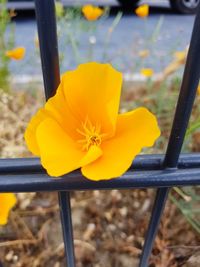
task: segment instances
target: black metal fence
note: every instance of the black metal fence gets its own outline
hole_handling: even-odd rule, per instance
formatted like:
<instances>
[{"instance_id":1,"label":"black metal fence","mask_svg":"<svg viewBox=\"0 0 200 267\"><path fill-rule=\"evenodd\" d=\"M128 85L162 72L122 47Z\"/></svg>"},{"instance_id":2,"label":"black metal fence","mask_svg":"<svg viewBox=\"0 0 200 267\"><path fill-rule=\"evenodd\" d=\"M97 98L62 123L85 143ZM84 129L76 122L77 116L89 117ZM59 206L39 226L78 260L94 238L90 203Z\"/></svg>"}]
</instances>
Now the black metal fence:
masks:
<instances>
[{"instance_id":1,"label":"black metal fence","mask_svg":"<svg viewBox=\"0 0 200 267\"><path fill-rule=\"evenodd\" d=\"M129 171L124 176L113 180L94 182L83 178L79 170L57 179L53 179L48 176L40 164L39 159L35 158L15 159L0 159L0 192L24 192L47 191L58 191L59 200L64 242L65 246L66 262L68 267L75 267L73 236L73 232L70 203L70 191L79 190L86 190L146 188L150 187L157 188L157 192L147 232L139 266L144 267L148 267L148 261L159 225L160 220L170 188L173 186L200 185L200 153L190 154L180 154L188 123L191 113L200 77L200 8L195 21L189 50L177 105L167 150L165 155L146 155L138 156ZM36 14L38 29L42 66L46 99L54 95L60 79L56 29L55 9L54 0L35 0Z\"/></svg>"}]
</instances>

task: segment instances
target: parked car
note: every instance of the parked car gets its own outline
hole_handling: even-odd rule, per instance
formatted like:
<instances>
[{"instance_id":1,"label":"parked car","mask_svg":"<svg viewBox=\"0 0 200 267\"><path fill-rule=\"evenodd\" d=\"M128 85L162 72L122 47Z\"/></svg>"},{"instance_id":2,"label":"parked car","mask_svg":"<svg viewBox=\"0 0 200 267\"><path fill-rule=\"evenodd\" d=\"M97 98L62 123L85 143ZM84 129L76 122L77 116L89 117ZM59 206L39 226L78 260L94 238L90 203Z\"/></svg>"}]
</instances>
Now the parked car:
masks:
<instances>
[{"instance_id":1,"label":"parked car","mask_svg":"<svg viewBox=\"0 0 200 267\"><path fill-rule=\"evenodd\" d=\"M197 10L200 3L200 0L169 0L171 7L176 11L180 13L187 14L192 14L196 13ZM123 6L127 7L131 7L135 6L139 4L140 0L118 0L119 3Z\"/></svg>"},{"instance_id":2,"label":"parked car","mask_svg":"<svg viewBox=\"0 0 200 267\"><path fill-rule=\"evenodd\" d=\"M175 11L185 14L192 14L196 13L197 10L200 3L200 0L167 0L170 2L171 6ZM8 0L8 7L10 7L10 6L17 9L21 9L34 8L34 4L33 0ZM132 8L137 6L141 0L116 0L123 6ZM68 2L65 0L59 0L65 5ZM78 1L81 3L81 0Z\"/></svg>"}]
</instances>

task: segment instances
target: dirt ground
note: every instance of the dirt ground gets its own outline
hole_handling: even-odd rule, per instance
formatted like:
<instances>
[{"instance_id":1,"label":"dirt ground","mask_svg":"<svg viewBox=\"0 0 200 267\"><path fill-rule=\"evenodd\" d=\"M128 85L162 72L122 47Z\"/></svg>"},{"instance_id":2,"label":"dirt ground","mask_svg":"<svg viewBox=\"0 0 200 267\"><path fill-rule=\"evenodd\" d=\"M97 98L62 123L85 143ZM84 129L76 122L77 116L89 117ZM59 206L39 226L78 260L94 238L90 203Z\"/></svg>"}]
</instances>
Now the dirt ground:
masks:
<instances>
[{"instance_id":1,"label":"dirt ground","mask_svg":"<svg viewBox=\"0 0 200 267\"><path fill-rule=\"evenodd\" d=\"M144 241L144 236L146 231L155 193L155 189L137 189L135 190L124 190L76 192L71 192L71 202L73 219L75 251L77 267L138 267L138 261ZM4 267L60 267L65 266L61 224L60 225L59 209L56 192L47 193L18 193L18 203L15 209L11 212L8 225L0 228L0 260ZM150 267L175 267L182 266L187 267L200 266L200 261L195 263L200 251L200 236L190 225L180 211L171 201L168 200L150 260ZM24 130L31 116L44 100L41 95L20 92L10 95L1 92L0 97L0 157L21 157L30 156L25 146L23 139ZM187 260L192 256L196 259L191 263Z\"/></svg>"}]
</instances>

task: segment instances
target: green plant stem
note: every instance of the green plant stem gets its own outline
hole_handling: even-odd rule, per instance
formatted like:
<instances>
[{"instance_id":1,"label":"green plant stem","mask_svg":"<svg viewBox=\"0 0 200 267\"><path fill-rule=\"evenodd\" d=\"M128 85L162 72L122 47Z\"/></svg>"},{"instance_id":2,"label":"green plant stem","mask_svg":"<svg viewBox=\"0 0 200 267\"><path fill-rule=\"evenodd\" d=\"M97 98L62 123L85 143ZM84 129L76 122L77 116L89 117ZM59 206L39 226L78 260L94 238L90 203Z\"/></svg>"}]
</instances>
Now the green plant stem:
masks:
<instances>
[{"instance_id":1,"label":"green plant stem","mask_svg":"<svg viewBox=\"0 0 200 267\"><path fill-rule=\"evenodd\" d=\"M191 125L188 129L186 133L186 137L184 138L187 138L197 130L200 128L200 120L197 121Z\"/></svg>"},{"instance_id":2,"label":"green plant stem","mask_svg":"<svg viewBox=\"0 0 200 267\"><path fill-rule=\"evenodd\" d=\"M75 40L71 32L72 31L68 31L68 35L72 48L75 58L77 64L81 63L80 62L80 57L77 45Z\"/></svg>"},{"instance_id":3,"label":"green plant stem","mask_svg":"<svg viewBox=\"0 0 200 267\"><path fill-rule=\"evenodd\" d=\"M6 50L12 49L11 48L13 44L12 31L10 31L11 33L6 39L6 30L10 21L10 17L6 6L7 2L7 0L0 0L1 7L0 12L0 88L5 89L3 90L8 91L9 89L9 74L10 76L8 65L10 60L6 55Z\"/></svg>"},{"instance_id":4,"label":"green plant stem","mask_svg":"<svg viewBox=\"0 0 200 267\"><path fill-rule=\"evenodd\" d=\"M104 46L103 57L103 61L106 61L108 56L107 53L107 49L108 49L112 34L119 23L121 19L123 14L122 12L118 12L112 23L107 32L105 39Z\"/></svg>"},{"instance_id":5,"label":"green plant stem","mask_svg":"<svg viewBox=\"0 0 200 267\"><path fill-rule=\"evenodd\" d=\"M191 197L185 194L181 189L177 187L173 187L173 190L177 193L186 201L190 201L191 199Z\"/></svg>"},{"instance_id":6,"label":"green plant stem","mask_svg":"<svg viewBox=\"0 0 200 267\"><path fill-rule=\"evenodd\" d=\"M160 33L160 31L164 21L164 17L162 16L160 16L160 17L157 24L156 25L156 26L152 34L149 39L150 43L154 43L156 42L158 37Z\"/></svg>"},{"instance_id":7,"label":"green plant stem","mask_svg":"<svg viewBox=\"0 0 200 267\"><path fill-rule=\"evenodd\" d=\"M186 208L185 210L180 203L181 202L178 202L174 196L171 195L173 194L169 194L169 197L172 202L176 205L185 217L187 220L195 230L199 233L200 233L200 227L199 223L193 220L190 215L186 212L185 213Z\"/></svg>"}]
</instances>

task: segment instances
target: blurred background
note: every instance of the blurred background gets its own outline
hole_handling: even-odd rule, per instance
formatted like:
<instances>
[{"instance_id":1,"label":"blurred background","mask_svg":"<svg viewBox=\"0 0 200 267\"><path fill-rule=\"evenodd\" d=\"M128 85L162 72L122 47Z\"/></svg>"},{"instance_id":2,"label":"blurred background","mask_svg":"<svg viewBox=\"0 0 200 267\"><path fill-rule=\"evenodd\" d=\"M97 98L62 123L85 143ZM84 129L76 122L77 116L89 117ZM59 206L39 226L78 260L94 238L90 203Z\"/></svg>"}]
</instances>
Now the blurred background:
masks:
<instances>
[{"instance_id":1,"label":"blurred background","mask_svg":"<svg viewBox=\"0 0 200 267\"><path fill-rule=\"evenodd\" d=\"M141 153L164 153L166 149L186 58L194 21L200 0L152 0L146 1L122 0L118 1L112 0L63 0L56 3L56 11L60 66L61 72L76 68L80 63L91 61L108 62L123 73L123 84L120 109L121 113L140 106L145 106L157 116L162 134L153 148L145 149ZM23 135L28 122L37 109L44 104L43 85L39 46L33 1L12 1L0 0L0 157L28 157L32 156L25 146ZM77 267L137 267L141 252L155 194L155 189L137 189L137 190L78 192L72 193L72 206ZM0 266L7 267L64 267L64 254L56 193L17 193L17 203L14 209L10 212L8 224L0 227ZM200 202L199 187L175 188L171 190L149 265L151 267L198 267L200 262ZM200 152L200 86L198 88L195 104L183 148L183 152Z\"/></svg>"},{"instance_id":2,"label":"blurred background","mask_svg":"<svg viewBox=\"0 0 200 267\"><path fill-rule=\"evenodd\" d=\"M81 29L76 17L67 24L67 31L63 32L58 28L59 42L59 49L62 55L66 54L65 60L61 61L61 70L63 71L67 68L75 67L77 63L92 59L104 61L110 61L114 65L127 74L134 69L134 73L138 73L140 67L144 67L137 60L139 50L143 50L147 48L152 50L151 57L146 58L145 66L154 68L155 72L160 72L171 60L174 51L179 50L184 50L189 43L193 23L194 19L194 15L190 15L184 16L183 13L195 13L199 0L183 0L179 1L173 0L175 2L182 2L186 9L176 8L167 0L156 0L145 1L123 0L119 1L113 0L88 1L82 0L77 1L63 0L60 2L67 8L77 10L80 5L91 3L104 6L110 12L105 14L101 19L87 29ZM8 7L17 9L18 16L12 19L15 23L15 43L20 46L23 38L23 44L29 52L24 60L25 68L18 68L17 64L11 63L10 69L17 75L27 75L25 74L37 75L41 73L40 65L37 58L35 58L35 45L34 38L36 39L37 32L34 14L34 1L21 1L8 1ZM146 3L150 5L150 14L148 21L140 19L134 14L134 10L137 4L143 4ZM79 20L83 19L82 28L87 26L83 18ZM73 36L69 35L73 32ZM72 11L70 16L73 16Z\"/></svg>"}]
</instances>

